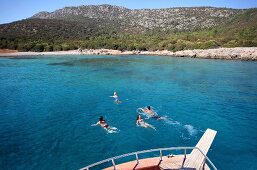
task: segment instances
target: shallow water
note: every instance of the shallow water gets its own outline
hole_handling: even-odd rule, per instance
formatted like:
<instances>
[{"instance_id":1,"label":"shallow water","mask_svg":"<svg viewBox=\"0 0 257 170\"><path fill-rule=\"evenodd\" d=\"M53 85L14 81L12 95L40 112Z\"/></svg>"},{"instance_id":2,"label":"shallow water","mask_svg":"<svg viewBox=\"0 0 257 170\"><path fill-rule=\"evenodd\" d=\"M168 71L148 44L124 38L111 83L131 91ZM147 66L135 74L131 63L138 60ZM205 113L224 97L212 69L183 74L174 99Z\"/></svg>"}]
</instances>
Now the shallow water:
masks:
<instances>
[{"instance_id":1,"label":"shallow water","mask_svg":"<svg viewBox=\"0 0 257 170\"><path fill-rule=\"evenodd\" d=\"M182 146L194 146L207 128L216 129L218 133L208 154L210 158L219 169L257 169L257 129L256 125L257 117L257 62L250 62L215 60L208 60L151 56L68 56L52 57L38 57L18 59L0 58L0 169L77 169L106 158L134 151L163 147ZM135 123L138 108L148 105L153 106L159 115L168 119L159 121L151 119L144 120L153 126L157 129L137 127ZM95 123L100 115L104 116L109 125L118 128L118 133L109 133L100 127L90 126ZM113 95L113 91L117 91L122 103L117 105L109 96Z\"/></svg>"}]
</instances>

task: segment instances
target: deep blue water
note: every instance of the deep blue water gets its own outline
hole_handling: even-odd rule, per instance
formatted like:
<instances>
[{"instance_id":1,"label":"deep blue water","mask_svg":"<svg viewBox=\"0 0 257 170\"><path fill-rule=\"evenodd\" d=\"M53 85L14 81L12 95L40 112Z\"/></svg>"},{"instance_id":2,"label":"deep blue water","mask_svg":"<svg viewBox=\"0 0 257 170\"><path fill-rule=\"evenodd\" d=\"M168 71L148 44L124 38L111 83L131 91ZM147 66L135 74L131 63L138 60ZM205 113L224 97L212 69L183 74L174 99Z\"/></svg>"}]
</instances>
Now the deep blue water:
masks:
<instances>
[{"instance_id":1,"label":"deep blue water","mask_svg":"<svg viewBox=\"0 0 257 170\"><path fill-rule=\"evenodd\" d=\"M5 58L0 58L0 169L6 170L19 169L41 169L45 170L54 169L77 169L100 160L125 153L141 150L164 147L181 146L194 146L208 127L218 131L216 138L208 155L218 169L257 169L257 62L228 61L224 60L211 60L149 56L62 56L60 57L41 57L17 59ZM174 124L168 121L158 121L149 119L145 121L156 127L156 130L137 127L135 123L136 115L136 109L150 104L156 109L159 115L167 116L169 120L176 121L180 124ZM110 134L100 127L91 127L102 114L110 125L118 128L120 132ZM122 103L117 106L109 96L118 91Z\"/></svg>"}]
</instances>

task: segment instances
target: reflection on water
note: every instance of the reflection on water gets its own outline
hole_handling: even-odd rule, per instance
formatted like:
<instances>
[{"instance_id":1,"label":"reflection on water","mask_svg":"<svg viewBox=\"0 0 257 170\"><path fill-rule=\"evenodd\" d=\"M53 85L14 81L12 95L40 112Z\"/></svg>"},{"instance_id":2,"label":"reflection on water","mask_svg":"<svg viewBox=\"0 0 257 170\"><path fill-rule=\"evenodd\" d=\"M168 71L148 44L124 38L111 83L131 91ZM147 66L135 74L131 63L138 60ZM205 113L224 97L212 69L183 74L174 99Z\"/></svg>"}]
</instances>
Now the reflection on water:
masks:
<instances>
[{"instance_id":1,"label":"reflection on water","mask_svg":"<svg viewBox=\"0 0 257 170\"><path fill-rule=\"evenodd\" d=\"M116 66L118 64L125 65L123 64L128 64L136 62L142 62L141 60L137 61L131 59L127 59L117 58L119 57L113 58L104 57L100 58L87 58L72 60L63 62L51 63L47 64L50 65L54 65L71 66L86 66L92 64L102 65L111 64L111 65Z\"/></svg>"},{"instance_id":2,"label":"reflection on water","mask_svg":"<svg viewBox=\"0 0 257 170\"><path fill-rule=\"evenodd\" d=\"M18 60L22 60L25 59L23 60L30 59L40 59L40 57L28 56L20 56L18 57L8 57L8 59Z\"/></svg>"}]
</instances>

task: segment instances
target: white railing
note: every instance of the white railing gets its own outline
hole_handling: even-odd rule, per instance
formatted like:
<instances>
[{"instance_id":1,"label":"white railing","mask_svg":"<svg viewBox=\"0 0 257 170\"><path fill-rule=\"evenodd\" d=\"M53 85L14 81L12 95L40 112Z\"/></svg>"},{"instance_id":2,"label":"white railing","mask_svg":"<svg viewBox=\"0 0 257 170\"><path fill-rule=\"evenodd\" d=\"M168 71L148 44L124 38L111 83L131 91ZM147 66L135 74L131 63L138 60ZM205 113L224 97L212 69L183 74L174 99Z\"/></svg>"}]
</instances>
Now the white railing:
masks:
<instances>
[{"instance_id":1,"label":"white railing","mask_svg":"<svg viewBox=\"0 0 257 170\"><path fill-rule=\"evenodd\" d=\"M217 168L215 166L207 156L197 147L172 147L168 148L162 148L146 150L134 152L117 156L115 157L109 158L95 163L87 166L83 168L79 169L82 170L88 170L93 167L100 165L107 162L112 162L112 164L114 168L114 170L117 170L115 162L116 159L122 158L135 155L137 162L137 164L139 164L139 160L138 155L141 154L146 153L155 152L159 151L160 153L160 159L161 161L163 156L162 153L163 151L178 150L184 150L184 159L186 159L186 155L187 150L191 150L196 149L200 151L201 153L205 158L203 164L203 168L206 162L207 161L211 166L213 170L217 170ZM183 167L182 168L183 170Z\"/></svg>"}]
</instances>

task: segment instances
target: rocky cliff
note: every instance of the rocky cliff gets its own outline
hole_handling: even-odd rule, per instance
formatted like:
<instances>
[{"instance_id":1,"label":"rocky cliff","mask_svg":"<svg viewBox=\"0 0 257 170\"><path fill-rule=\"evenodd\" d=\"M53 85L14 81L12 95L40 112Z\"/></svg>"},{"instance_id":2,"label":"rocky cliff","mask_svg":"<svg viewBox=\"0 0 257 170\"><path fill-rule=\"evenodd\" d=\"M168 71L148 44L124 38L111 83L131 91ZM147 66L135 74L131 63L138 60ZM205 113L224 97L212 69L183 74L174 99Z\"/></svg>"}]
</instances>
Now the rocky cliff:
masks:
<instances>
[{"instance_id":1,"label":"rocky cliff","mask_svg":"<svg viewBox=\"0 0 257 170\"><path fill-rule=\"evenodd\" d=\"M88 18L99 20L103 20L107 25L114 25L118 23L118 27L127 28L133 28L140 32L150 30L162 30L164 31L169 30L180 31L197 30L201 29L210 28L221 24L227 21L236 15L244 12L244 10L232 9L224 8L202 7L180 8L153 9L137 9L133 10L126 8L117 6L105 5L88 5L90 6L68 7L57 10L53 12L41 12L36 14L31 18L46 19L52 19L75 20L83 22L87 22Z\"/></svg>"}]
</instances>

